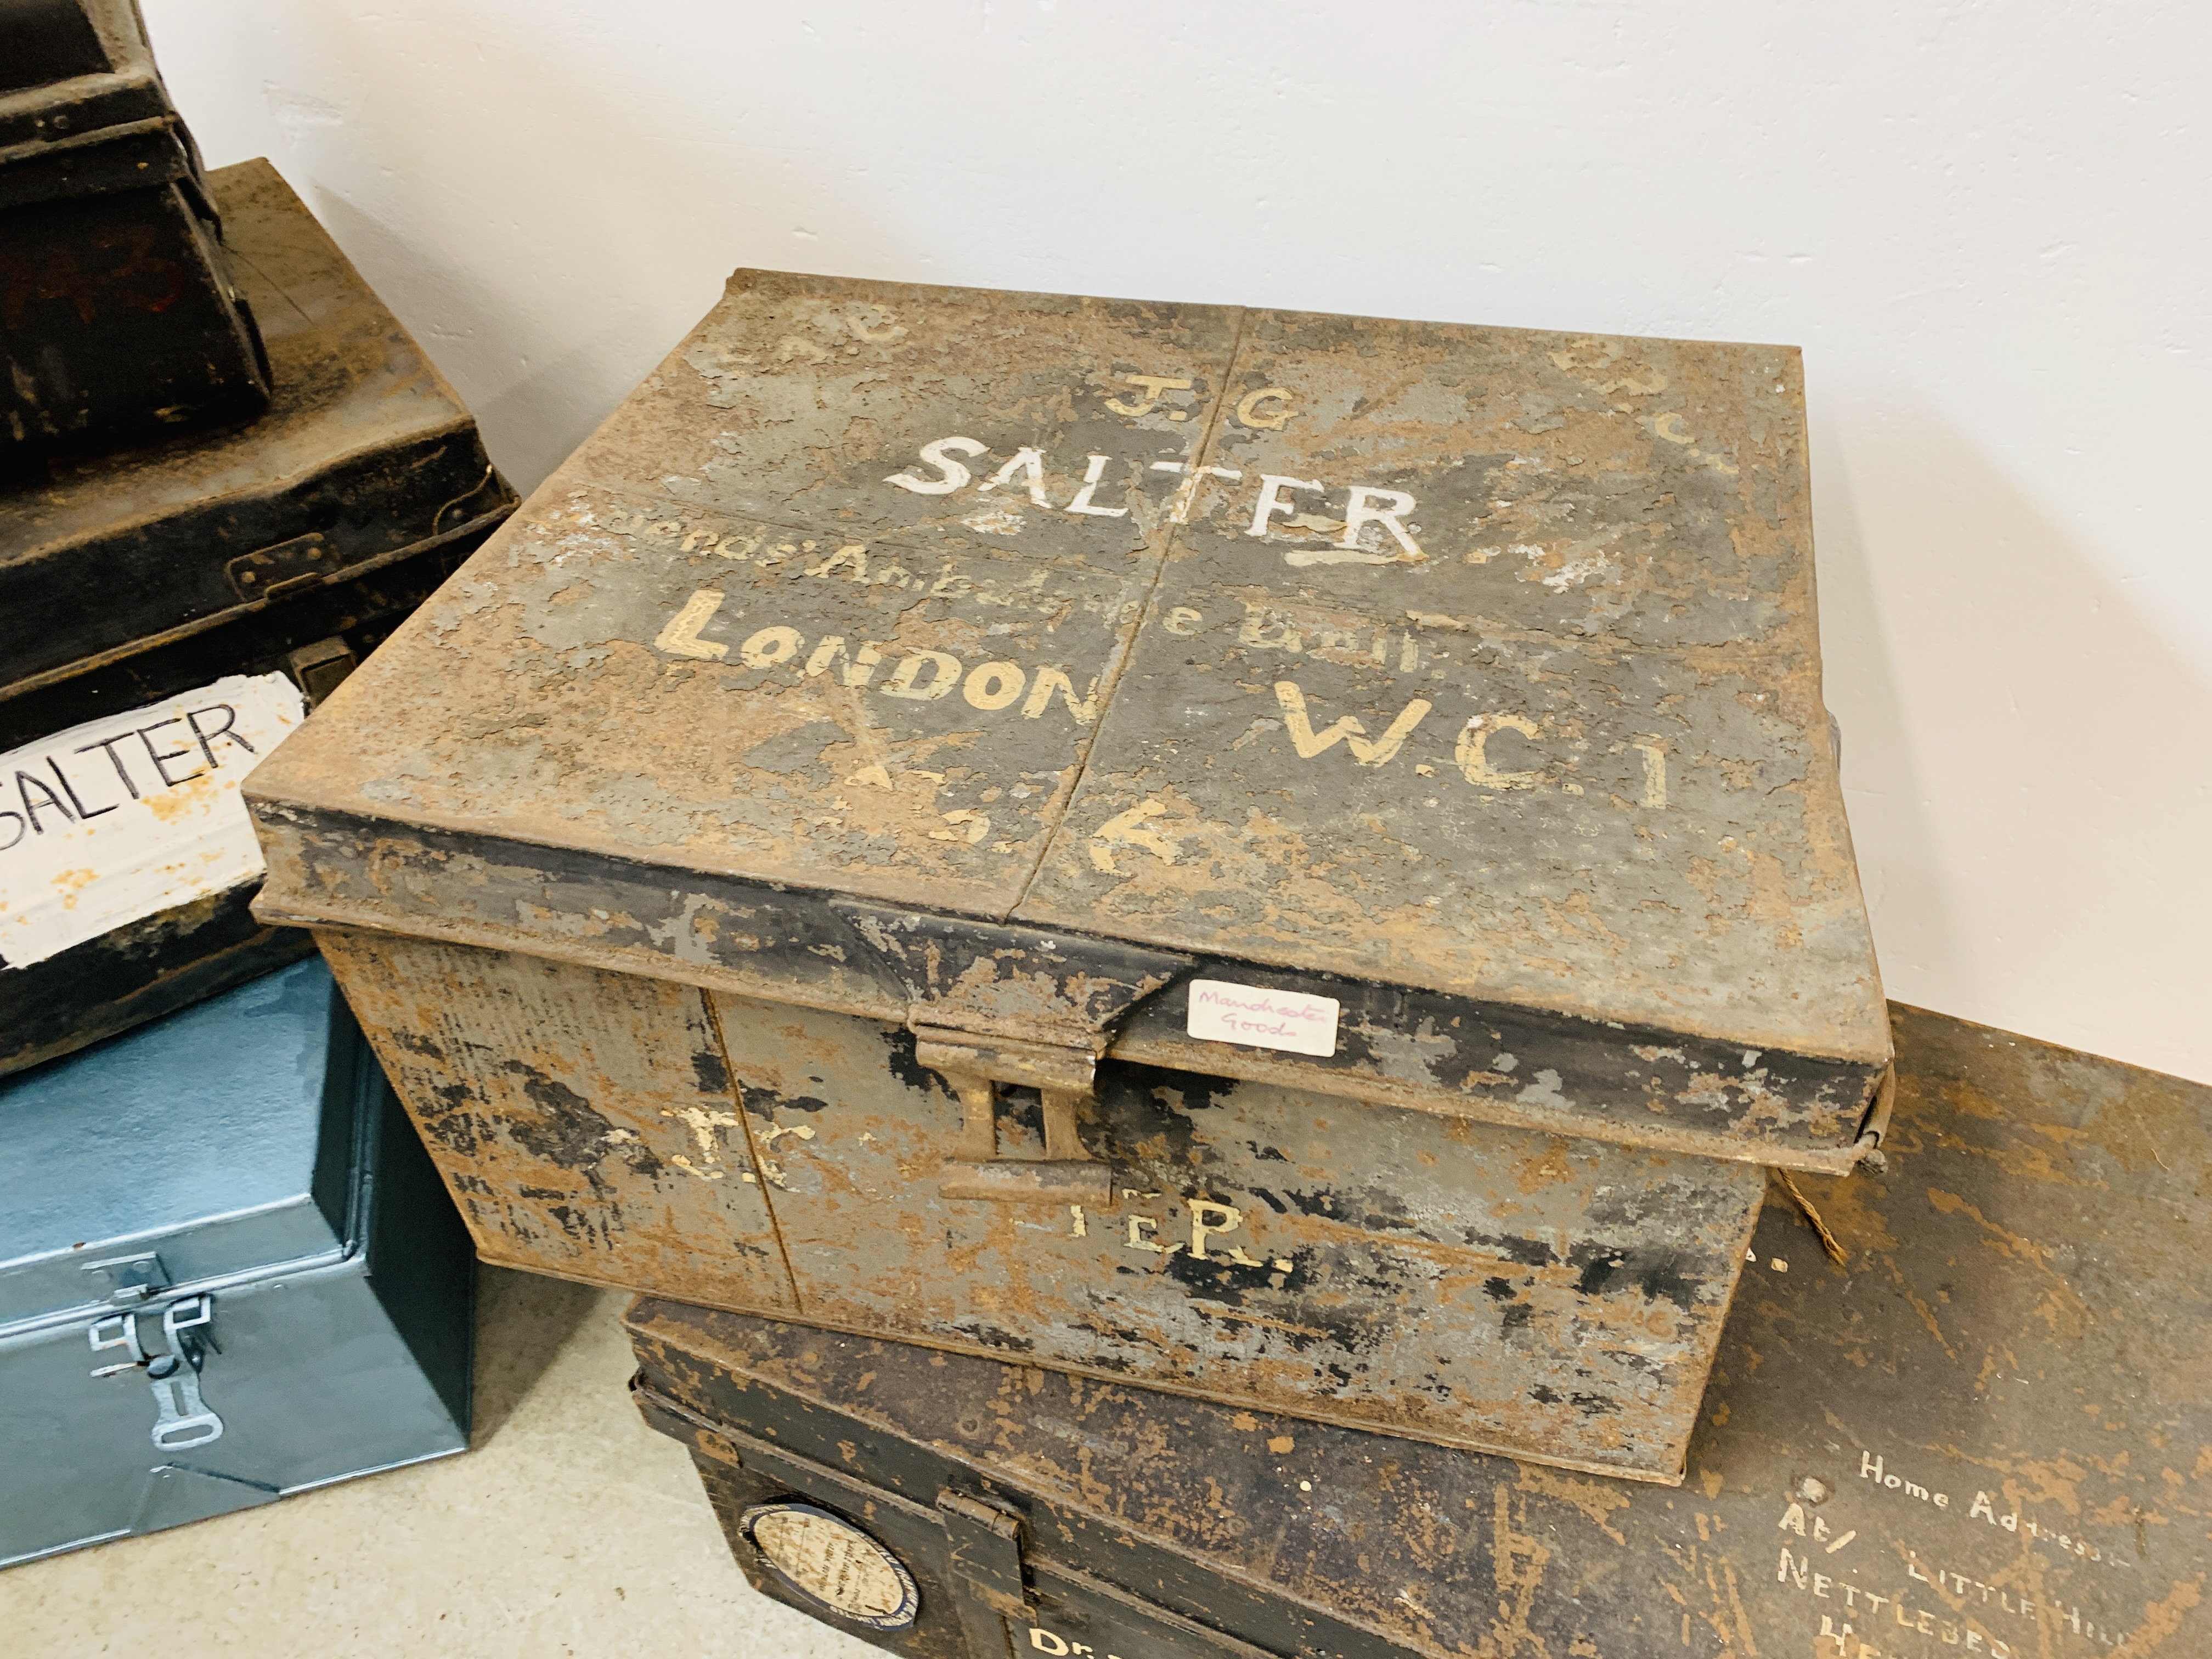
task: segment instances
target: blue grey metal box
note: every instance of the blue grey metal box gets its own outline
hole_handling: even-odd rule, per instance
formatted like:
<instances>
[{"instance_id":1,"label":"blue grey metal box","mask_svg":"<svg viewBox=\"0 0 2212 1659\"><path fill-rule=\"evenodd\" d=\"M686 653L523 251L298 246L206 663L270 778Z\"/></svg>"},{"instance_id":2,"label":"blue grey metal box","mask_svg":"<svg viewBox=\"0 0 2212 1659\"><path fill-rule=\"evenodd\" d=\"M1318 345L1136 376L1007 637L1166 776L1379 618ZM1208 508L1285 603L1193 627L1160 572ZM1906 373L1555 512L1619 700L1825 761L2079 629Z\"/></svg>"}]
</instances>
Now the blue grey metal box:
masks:
<instances>
[{"instance_id":1,"label":"blue grey metal box","mask_svg":"<svg viewBox=\"0 0 2212 1659\"><path fill-rule=\"evenodd\" d=\"M0 1084L0 1565L248 1507L307 1487L465 1449L470 1411L471 1250L449 1200L319 958L298 963L93 1049Z\"/></svg>"}]
</instances>

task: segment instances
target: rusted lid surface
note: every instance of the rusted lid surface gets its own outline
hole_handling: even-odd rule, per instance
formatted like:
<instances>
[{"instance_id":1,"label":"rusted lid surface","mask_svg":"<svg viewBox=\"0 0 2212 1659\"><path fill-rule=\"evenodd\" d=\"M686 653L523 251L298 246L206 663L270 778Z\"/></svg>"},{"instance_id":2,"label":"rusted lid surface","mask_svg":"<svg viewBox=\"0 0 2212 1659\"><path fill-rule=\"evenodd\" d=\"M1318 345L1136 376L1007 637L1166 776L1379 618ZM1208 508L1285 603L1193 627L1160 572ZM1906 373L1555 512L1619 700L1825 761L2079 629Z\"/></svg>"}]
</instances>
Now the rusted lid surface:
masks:
<instances>
[{"instance_id":1,"label":"rusted lid surface","mask_svg":"<svg viewBox=\"0 0 2212 1659\"><path fill-rule=\"evenodd\" d=\"M1024 915L1162 945L1846 1058L1887 1054L1887 1031L1821 704L1798 355L1788 348L1571 337L1356 319L1256 313L1247 321L1208 474L1177 540L1069 812Z\"/></svg>"},{"instance_id":2,"label":"rusted lid surface","mask_svg":"<svg viewBox=\"0 0 2212 1659\"><path fill-rule=\"evenodd\" d=\"M714 313L395 641L364 667L350 717L327 721L261 781L265 795L995 918L1012 913L1042 856L1159 565L1169 526L1135 501L1132 466L1194 462L1234 337L1234 316L1216 310L741 274ZM1152 416L1131 421L1106 406L1131 392L1121 375L1165 361L1199 383ZM1080 483L1091 451L1104 458L1098 489L1072 513Z\"/></svg>"},{"instance_id":3,"label":"rusted lid surface","mask_svg":"<svg viewBox=\"0 0 2212 1659\"><path fill-rule=\"evenodd\" d=\"M1060 929L1879 1066L1888 1040L1820 696L1800 374L1792 349L1553 335L744 273L706 320L489 545L252 780L265 823L297 809ZM272 892L308 914L315 896L272 854Z\"/></svg>"}]
</instances>

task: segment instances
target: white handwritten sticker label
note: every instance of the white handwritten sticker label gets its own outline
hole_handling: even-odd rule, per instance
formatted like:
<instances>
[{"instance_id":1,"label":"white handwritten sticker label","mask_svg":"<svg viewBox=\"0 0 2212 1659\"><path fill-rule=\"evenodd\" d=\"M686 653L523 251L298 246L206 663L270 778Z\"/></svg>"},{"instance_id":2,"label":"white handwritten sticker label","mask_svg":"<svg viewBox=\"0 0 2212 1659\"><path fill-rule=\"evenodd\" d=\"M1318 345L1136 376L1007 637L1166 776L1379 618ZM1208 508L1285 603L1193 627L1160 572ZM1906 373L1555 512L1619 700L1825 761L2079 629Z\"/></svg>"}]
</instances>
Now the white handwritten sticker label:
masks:
<instances>
[{"instance_id":1,"label":"white handwritten sticker label","mask_svg":"<svg viewBox=\"0 0 2212 1659\"><path fill-rule=\"evenodd\" d=\"M258 677L232 676L145 707L99 718L0 755L0 967L24 968L129 923L259 878L264 866L239 787L250 769L306 718L304 701L287 677L273 673Z\"/></svg>"},{"instance_id":2,"label":"white handwritten sticker label","mask_svg":"<svg viewBox=\"0 0 2212 1659\"><path fill-rule=\"evenodd\" d=\"M1224 981L1200 979L1191 982L1186 1029L1189 1036L1203 1039L1326 1057L1335 1053L1340 1005L1336 1000L1304 993L1269 990Z\"/></svg>"}]
</instances>

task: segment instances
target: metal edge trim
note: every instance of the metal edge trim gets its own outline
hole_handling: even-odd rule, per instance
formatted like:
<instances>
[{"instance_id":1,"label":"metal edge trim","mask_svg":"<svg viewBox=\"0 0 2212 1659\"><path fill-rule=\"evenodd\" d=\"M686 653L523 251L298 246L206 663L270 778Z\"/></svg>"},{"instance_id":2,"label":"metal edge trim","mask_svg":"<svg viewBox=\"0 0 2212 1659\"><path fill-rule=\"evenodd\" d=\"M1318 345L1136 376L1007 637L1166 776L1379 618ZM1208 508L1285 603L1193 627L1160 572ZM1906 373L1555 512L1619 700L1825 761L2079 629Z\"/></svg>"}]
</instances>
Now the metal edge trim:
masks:
<instances>
[{"instance_id":1,"label":"metal edge trim","mask_svg":"<svg viewBox=\"0 0 2212 1659\"><path fill-rule=\"evenodd\" d=\"M40 672L0 689L0 702L39 690L193 636L234 619L263 611L295 595L289 592L249 601L206 615L167 630ZM489 531L512 514L512 504L491 513L482 514L449 530L331 571L319 585L328 586L368 574L410 557L447 545L479 530Z\"/></svg>"},{"instance_id":2,"label":"metal edge trim","mask_svg":"<svg viewBox=\"0 0 2212 1659\"><path fill-rule=\"evenodd\" d=\"M1625 1129L1566 1113L1502 1105L1485 1097L1434 1094L1354 1074L1322 1074L1225 1052L1211 1074L1470 1121L1599 1141L1632 1150L1655 1151L1821 1175L1848 1175L1864 1154L1856 1144L1823 1149L1741 1142L1707 1130L1639 1128L1632 1138ZM253 904L252 915L264 923L311 928L333 927L507 951L693 987L710 992L902 1025L909 1012L904 1001L874 1003L799 995L790 981L752 977L624 945L585 953L526 930L477 921L454 924L424 916L407 916L404 927L379 909L317 896L311 908L289 893L271 893L273 878ZM1118 1037L1104 1050L1106 1059L1188 1069L1180 1051Z\"/></svg>"},{"instance_id":3,"label":"metal edge trim","mask_svg":"<svg viewBox=\"0 0 2212 1659\"><path fill-rule=\"evenodd\" d=\"M106 143L171 130L182 125L174 112L161 116L149 117L55 139L33 139L0 149L0 167L30 160L94 148ZM84 82L98 80L112 82L112 86L89 87L82 96L109 91L121 91L134 84L143 84L144 77L106 76L80 77ZM10 113L0 103L0 119Z\"/></svg>"},{"instance_id":4,"label":"metal edge trim","mask_svg":"<svg viewBox=\"0 0 2212 1659\"><path fill-rule=\"evenodd\" d=\"M1196 1400L1227 1411L1263 1411L1298 1421L1308 1421L1386 1441L1401 1440L1518 1461L1532 1461L1529 1452L1470 1438L1389 1431L1348 1417L1326 1415L1321 1411L1290 1413L1272 1403L1249 1399L1231 1401L1190 1384L1151 1377L1138 1381L1124 1374L1054 1361L1049 1364L1027 1356L1018 1363L1120 1388ZM743 1305L701 1300L694 1305L880 1342L935 1350L1009 1364L1006 1352L927 1334L890 1334L787 1308ZM1547 1449L1542 1461L1545 1467L1668 1488L1680 1488L1686 1476L1685 1468L1668 1473L1563 1457ZM675 1300L636 1285L550 1267L540 1261L507 1258L478 1243L479 1260L499 1267L626 1292L642 1298ZM629 1315L622 1317L628 1329Z\"/></svg>"}]
</instances>

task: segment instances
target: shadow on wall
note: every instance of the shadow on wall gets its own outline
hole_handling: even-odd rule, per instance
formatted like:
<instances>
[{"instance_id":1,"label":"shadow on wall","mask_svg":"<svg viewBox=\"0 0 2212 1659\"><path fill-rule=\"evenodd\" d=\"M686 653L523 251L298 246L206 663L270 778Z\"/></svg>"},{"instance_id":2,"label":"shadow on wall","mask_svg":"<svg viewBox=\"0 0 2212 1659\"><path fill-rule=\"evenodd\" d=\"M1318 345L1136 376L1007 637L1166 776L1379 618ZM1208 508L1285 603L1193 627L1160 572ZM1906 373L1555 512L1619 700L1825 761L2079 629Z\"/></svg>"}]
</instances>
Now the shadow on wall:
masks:
<instances>
[{"instance_id":1,"label":"shadow on wall","mask_svg":"<svg viewBox=\"0 0 2212 1659\"><path fill-rule=\"evenodd\" d=\"M316 216L410 327L475 416L492 459L526 496L577 447L652 368L679 334L673 328L658 349L640 355L648 321L633 305L611 299L607 313L615 319L584 341L556 354L550 348L556 329L496 294L464 265L439 261L340 194L317 187L303 192ZM500 366L516 378L489 394L482 389ZM404 301L392 299L393 286L418 290ZM395 273L389 284L376 274L382 270ZM418 317L444 319L435 324L417 324ZM615 282L604 271L590 280Z\"/></svg>"},{"instance_id":2,"label":"shadow on wall","mask_svg":"<svg viewBox=\"0 0 2212 1659\"><path fill-rule=\"evenodd\" d=\"M1895 998L2202 1080L2212 1080L2212 1033L2203 1017L2203 943L2212 927L2212 693L2152 623L1986 455L1909 389L1881 386L1821 398L1814 474L1827 696L1845 731L1844 788L1887 991Z\"/></svg>"},{"instance_id":3,"label":"shadow on wall","mask_svg":"<svg viewBox=\"0 0 2212 1659\"><path fill-rule=\"evenodd\" d=\"M420 38L331 9L288 13L288 53L295 63L344 66L345 107L317 101L314 119L291 119L282 88L266 92L285 143L275 162L450 379L477 416L493 459L526 495L564 459L711 307L729 272L746 263L818 269L790 228L804 215L870 230L866 243L896 264L853 179L796 151L769 151L739 127L702 137L669 100L625 97L618 86L576 79L574 64L532 53L527 34L479 22L495 40L498 74L471 74L403 49ZM547 226L560 227L558 260L546 258ZM597 321L579 337L580 315Z\"/></svg>"},{"instance_id":4,"label":"shadow on wall","mask_svg":"<svg viewBox=\"0 0 2212 1659\"><path fill-rule=\"evenodd\" d=\"M1947 897L1931 816L1931 795L1914 750L1908 708L1911 690L1881 603L1886 569L1870 554L1858 498L1865 492L1838 459L1846 446L1831 414L1810 387L1815 556L1826 700L1842 735L1841 774L1856 855L1887 993L1894 998L1905 980L1944 986L1958 982L1968 954Z\"/></svg>"}]
</instances>

